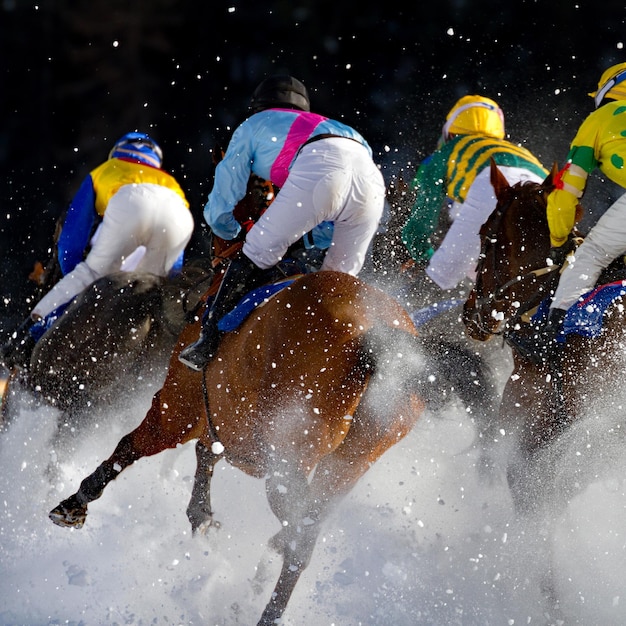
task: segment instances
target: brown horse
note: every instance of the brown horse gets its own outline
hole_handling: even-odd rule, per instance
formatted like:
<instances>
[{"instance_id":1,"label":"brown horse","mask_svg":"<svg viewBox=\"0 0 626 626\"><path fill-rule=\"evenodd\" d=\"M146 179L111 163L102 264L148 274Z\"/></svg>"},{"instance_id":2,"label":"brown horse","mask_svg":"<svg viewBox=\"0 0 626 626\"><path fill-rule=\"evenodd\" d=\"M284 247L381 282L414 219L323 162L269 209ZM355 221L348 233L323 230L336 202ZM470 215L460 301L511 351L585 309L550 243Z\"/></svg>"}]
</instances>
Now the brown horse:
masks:
<instances>
[{"instance_id":1,"label":"brown horse","mask_svg":"<svg viewBox=\"0 0 626 626\"><path fill-rule=\"evenodd\" d=\"M373 463L410 431L428 402L452 397L452 388L476 417L491 412L491 384L479 357L455 346L419 338L408 314L391 296L345 273L325 271L304 275L252 313L238 330L225 334L216 357L202 373L193 372L178 362L178 352L198 335L198 322L185 328L173 353L167 378L140 426L121 439L112 455L81 483L79 490L51 511L50 516L55 524L80 528L86 520L88 503L100 497L106 485L136 460L196 439L197 465L195 480L187 513L194 532L215 524L209 494L214 465L222 458L251 476L266 479L266 492L271 509L284 526L270 544L284 557L280 576L259 623L268 626L281 617L299 577L310 560L322 521L337 501L348 492Z\"/></svg>"},{"instance_id":2,"label":"brown horse","mask_svg":"<svg viewBox=\"0 0 626 626\"><path fill-rule=\"evenodd\" d=\"M578 418L588 412L592 398L613 395L615 379L620 380L626 373L621 349L614 349L626 340L626 329L622 312L623 297L611 304L604 316L604 331L595 339L571 333L555 360L536 365L513 347L513 371L506 384L492 438L509 442L513 449L507 456L507 475L514 499L520 510L537 509L539 491L554 492L541 468L551 445L556 443ZM547 264L550 242L546 211L547 196L552 189L556 166L542 184L531 182L510 186L493 162L490 176L498 201L496 208L481 229L482 251L478 264L476 283L464 305L463 321L470 336L481 342L496 336L505 336L512 330L522 336L529 336L533 331L529 318L540 302L553 293L558 282L559 266ZM529 479L538 480L540 489L529 488ZM599 283L612 281L605 273ZM567 497L563 491L558 496Z\"/></svg>"}]
</instances>

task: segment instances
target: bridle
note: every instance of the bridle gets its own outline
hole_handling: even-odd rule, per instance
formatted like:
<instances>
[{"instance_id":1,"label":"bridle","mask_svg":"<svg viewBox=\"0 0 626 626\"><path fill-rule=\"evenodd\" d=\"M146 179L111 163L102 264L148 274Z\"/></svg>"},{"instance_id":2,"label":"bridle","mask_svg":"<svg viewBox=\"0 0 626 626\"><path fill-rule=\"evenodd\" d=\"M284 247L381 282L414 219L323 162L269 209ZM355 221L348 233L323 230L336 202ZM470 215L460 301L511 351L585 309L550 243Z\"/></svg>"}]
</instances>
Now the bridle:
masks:
<instances>
[{"instance_id":1,"label":"bridle","mask_svg":"<svg viewBox=\"0 0 626 626\"><path fill-rule=\"evenodd\" d=\"M515 326L541 299L543 283L525 302L520 304L508 318L503 316L498 325L494 329L486 320L485 313L488 309L493 319L495 309L491 306L507 301L507 295L513 286L549 275L559 270L561 266L557 264L547 265L513 277L499 284L498 273L497 243L506 211L518 197L516 193L518 185L514 185L506 203L499 203L492 215L481 229L481 249L476 268L476 280L473 291L474 295L473 313L468 319L482 334L494 336L504 335L508 329ZM483 284L484 266L489 258L492 263L495 287L486 294L483 290ZM542 199L544 189L540 187L537 192L537 198L533 197L533 208L545 211L545 202L536 202ZM486 233L482 232L486 227L490 228ZM512 303L508 308L514 308Z\"/></svg>"}]
</instances>

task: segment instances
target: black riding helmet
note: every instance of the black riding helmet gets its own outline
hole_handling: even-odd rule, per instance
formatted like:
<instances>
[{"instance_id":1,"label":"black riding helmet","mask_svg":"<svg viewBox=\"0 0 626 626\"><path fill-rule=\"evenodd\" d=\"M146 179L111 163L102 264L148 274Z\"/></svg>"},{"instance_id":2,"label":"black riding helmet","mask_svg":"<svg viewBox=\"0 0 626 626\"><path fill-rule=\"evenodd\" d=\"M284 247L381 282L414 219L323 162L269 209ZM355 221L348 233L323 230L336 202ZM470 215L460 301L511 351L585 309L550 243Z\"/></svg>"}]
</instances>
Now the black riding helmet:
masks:
<instances>
[{"instance_id":1,"label":"black riding helmet","mask_svg":"<svg viewBox=\"0 0 626 626\"><path fill-rule=\"evenodd\" d=\"M255 90L251 99L250 106L252 113L256 113L269 108L290 108L310 112L310 104L308 92L304 84L294 77L287 75L274 75L267 78L260 83Z\"/></svg>"}]
</instances>

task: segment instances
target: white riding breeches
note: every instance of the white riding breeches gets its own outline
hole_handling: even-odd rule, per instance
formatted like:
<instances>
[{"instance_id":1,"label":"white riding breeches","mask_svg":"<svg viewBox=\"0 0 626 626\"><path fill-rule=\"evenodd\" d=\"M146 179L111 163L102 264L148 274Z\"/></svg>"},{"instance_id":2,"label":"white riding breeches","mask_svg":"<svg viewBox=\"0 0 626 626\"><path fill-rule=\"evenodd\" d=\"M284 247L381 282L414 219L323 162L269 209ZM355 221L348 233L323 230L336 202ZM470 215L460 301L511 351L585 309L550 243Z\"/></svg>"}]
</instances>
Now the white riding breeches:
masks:
<instances>
[{"instance_id":1,"label":"white riding breeches","mask_svg":"<svg viewBox=\"0 0 626 626\"><path fill-rule=\"evenodd\" d=\"M613 203L590 230L583 242L576 251L573 258L563 271L558 284L551 307L567 310L577 301L580 296L593 289L603 269L609 265L618 256L626 254L626 193Z\"/></svg>"},{"instance_id":2,"label":"white riding breeches","mask_svg":"<svg viewBox=\"0 0 626 626\"><path fill-rule=\"evenodd\" d=\"M427 275L442 289L453 289L466 277L474 281L476 276L476 267L481 247L479 230L496 207L497 201L490 177L490 167L485 167L476 177L469 190L463 203L454 202L449 210L452 223L441 244L431 258L426 270ZM533 172L522 168L515 167L497 166L511 186L518 182L527 181L541 182L544 181Z\"/></svg>"},{"instance_id":3,"label":"white riding breeches","mask_svg":"<svg viewBox=\"0 0 626 626\"><path fill-rule=\"evenodd\" d=\"M385 184L381 173L364 146L351 139L332 137L318 140L304 146L292 165L288 178L273 202L249 232L243 247L243 253L259 267L265 269L272 267L283 257L290 245L323 221L334 222L333 237L321 269L341 271L353 275L358 274L364 263L368 247L376 231L383 212L385 197Z\"/></svg>"},{"instance_id":4,"label":"white riding breeches","mask_svg":"<svg viewBox=\"0 0 626 626\"><path fill-rule=\"evenodd\" d=\"M191 213L180 196L173 191L160 185L143 183L126 185L120 188L110 200L103 217L100 230L87 257L57 283L39 302L32 310L32 317L44 317L56 308L70 300L98 278L123 269L125 260L131 259L134 252L142 246L145 250L134 270L166 276L185 248L191 237L194 225Z\"/></svg>"}]
</instances>

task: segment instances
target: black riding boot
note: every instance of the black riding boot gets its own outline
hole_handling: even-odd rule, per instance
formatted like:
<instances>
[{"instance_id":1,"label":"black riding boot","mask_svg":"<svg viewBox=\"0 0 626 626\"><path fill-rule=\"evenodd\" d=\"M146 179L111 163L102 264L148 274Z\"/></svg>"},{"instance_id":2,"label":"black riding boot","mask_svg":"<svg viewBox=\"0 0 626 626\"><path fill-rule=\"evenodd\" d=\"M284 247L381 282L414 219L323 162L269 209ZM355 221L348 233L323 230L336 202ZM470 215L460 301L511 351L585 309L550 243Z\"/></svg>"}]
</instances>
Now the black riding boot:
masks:
<instances>
[{"instance_id":1,"label":"black riding boot","mask_svg":"<svg viewBox=\"0 0 626 626\"><path fill-rule=\"evenodd\" d=\"M520 337L515 333L510 333L507 338L507 342L521 354L536 364L549 361L556 353L561 344L557 340L560 334L563 330L563 322L566 314L566 310L555 308L550 308L546 322L542 327L538 328L536 332L531 338L524 338Z\"/></svg>"},{"instance_id":2,"label":"black riding boot","mask_svg":"<svg viewBox=\"0 0 626 626\"><path fill-rule=\"evenodd\" d=\"M0 360L9 368L17 366L22 367L28 367L31 355L36 342L30 331L36 322L29 316L10 336L8 340L0 347Z\"/></svg>"},{"instance_id":3,"label":"black riding boot","mask_svg":"<svg viewBox=\"0 0 626 626\"><path fill-rule=\"evenodd\" d=\"M233 307L244 295L262 282L264 272L244 255L241 253L232 259L223 277L219 288L209 308L202 320L202 329L198 340L183 349L179 355L179 360L194 371L201 371L214 356L220 339L220 333L218 329L218 322L222 316L229 312Z\"/></svg>"}]
</instances>

